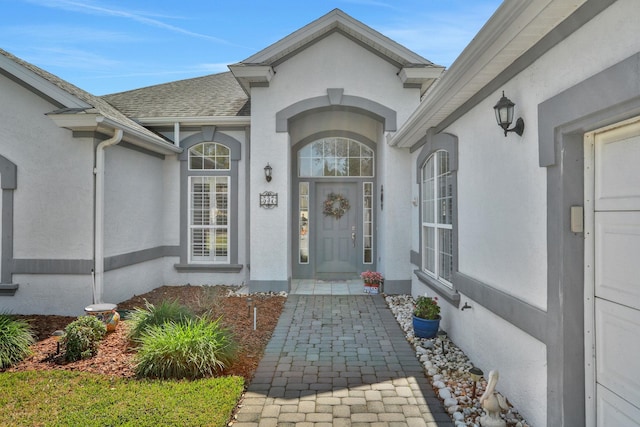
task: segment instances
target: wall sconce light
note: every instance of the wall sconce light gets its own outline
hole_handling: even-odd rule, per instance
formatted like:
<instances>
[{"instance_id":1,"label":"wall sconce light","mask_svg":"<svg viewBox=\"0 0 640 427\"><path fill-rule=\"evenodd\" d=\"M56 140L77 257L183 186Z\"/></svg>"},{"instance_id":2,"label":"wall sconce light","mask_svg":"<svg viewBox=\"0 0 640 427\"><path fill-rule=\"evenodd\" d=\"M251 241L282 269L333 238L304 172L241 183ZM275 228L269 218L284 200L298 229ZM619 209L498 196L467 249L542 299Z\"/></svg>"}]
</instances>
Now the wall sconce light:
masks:
<instances>
[{"instance_id":1,"label":"wall sconce light","mask_svg":"<svg viewBox=\"0 0 640 427\"><path fill-rule=\"evenodd\" d=\"M268 162L264 169L266 181L269 182L271 182L272 178L272 168Z\"/></svg>"},{"instance_id":2,"label":"wall sconce light","mask_svg":"<svg viewBox=\"0 0 640 427\"><path fill-rule=\"evenodd\" d=\"M524 129L524 122L522 118L518 118L514 127L510 129L508 129L512 122L513 121L514 109L515 104L505 96L503 91L502 97L494 107L495 114L498 125L504 130L504 134L506 138L508 132L515 132L520 136L522 136Z\"/></svg>"}]
</instances>

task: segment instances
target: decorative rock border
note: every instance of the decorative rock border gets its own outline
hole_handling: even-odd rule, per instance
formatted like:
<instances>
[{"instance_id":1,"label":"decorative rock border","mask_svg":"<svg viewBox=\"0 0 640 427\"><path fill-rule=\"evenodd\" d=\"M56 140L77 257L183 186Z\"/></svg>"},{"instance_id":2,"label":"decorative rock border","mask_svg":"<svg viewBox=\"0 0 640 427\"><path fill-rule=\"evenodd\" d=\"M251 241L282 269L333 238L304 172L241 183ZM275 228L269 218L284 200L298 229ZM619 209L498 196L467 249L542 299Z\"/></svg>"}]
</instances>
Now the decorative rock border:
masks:
<instances>
[{"instance_id":1,"label":"decorative rock border","mask_svg":"<svg viewBox=\"0 0 640 427\"><path fill-rule=\"evenodd\" d=\"M488 384L483 377L477 382L475 396L473 396L473 381L468 371L474 366L467 356L448 338L421 339L414 336L412 322L412 314L415 300L409 295L390 295L385 297L386 302L405 334L407 339L412 345L436 393L443 402L456 427L480 427L480 418L485 412L480 406L479 399ZM500 414L509 427L530 427L516 409L509 404L510 409Z\"/></svg>"}]
</instances>

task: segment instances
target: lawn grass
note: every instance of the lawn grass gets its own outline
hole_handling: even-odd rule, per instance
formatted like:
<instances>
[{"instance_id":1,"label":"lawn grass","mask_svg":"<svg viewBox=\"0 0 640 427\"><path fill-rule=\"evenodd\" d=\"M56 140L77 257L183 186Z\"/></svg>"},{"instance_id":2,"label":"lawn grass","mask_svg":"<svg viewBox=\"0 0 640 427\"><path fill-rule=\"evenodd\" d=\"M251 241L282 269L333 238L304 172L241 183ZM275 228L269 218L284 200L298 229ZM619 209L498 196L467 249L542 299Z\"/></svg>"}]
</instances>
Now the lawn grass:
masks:
<instances>
[{"instance_id":1,"label":"lawn grass","mask_svg":"<svg viewBox=\"0 0 640 427\"><path fill-rule=\"evenodd\" d=\"M229 377L211 378L192 381L160 381L120 379L86 373L62 371L31 371L14 373L0 373L0 425L15 426L218 426L225 427L243 391L244 379L240 377Z\"/></svg>"}]
</instances>

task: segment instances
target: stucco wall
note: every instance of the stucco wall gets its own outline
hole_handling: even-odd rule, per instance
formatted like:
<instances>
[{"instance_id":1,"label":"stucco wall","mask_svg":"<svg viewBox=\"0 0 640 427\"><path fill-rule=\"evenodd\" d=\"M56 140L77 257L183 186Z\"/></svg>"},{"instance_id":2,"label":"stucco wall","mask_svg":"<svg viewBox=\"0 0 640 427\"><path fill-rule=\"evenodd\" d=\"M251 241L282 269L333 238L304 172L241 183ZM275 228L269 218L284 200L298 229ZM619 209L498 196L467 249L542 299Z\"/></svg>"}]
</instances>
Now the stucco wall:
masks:
<instances>
[{"instance_id":1,"label":"stucco wall","mask_svg":"<svg viewBox=\"0 0 640 427\"><path fill-rule=\"evenodd\" d=\"M495 289L516 297L525 303L543 310L547 310L547 169L539 167L537 105L568 88L640 51L640 41L637 37L640 24L632 11L638 10L634 0L620 0L550 50L443 131L456 135L459 141L458 199L459 271ZM450 336L485 373L494 368L499 369L501 374L498 390L504 392L532 425L547 425L547 357L545 345L482 307L479 303L461 295L461 305L467 302L474 308L462 312L443 302L443 326ZM525 134L520 138L512 132L506 139L496 125L492 108L501 96L501 89L516 104L514 117L522 117L526 124ZM414 280L413 294L419 294L428 289ZM419 193L414 183L414 195ZM415 229L420 229L416 220Z\"/></svg>"},{"instance_id":2,"label":"stucco wall","mask_svg":"<svg viewBox=\"0 0 640 427\"><path fill-rule=\"evenodd\" d=\"M92 236L93 218L92 205L93 183L93 167L92 140L87 138L72 139L70 131L59 128L44 114L58 108L31 92L0 75L0 91L3 99L10 99L11 103L0 109L0 124L3 130L0 145L0 153L16 165L18 186L14 193L14 257L28 259L90 259L92 255Z\"/></svg>"},{"instance_id":3,"label":"stucco wall","mask_svg":"<svg viewBox=\"0 0 640 427\"><path fill-rule=\"evenodd\" d=\"M325 96L329 88L344 88L344 95L361 97L381 104L397 113L397 123L401 124L419 103L419 89L403 89L402 83L397 75L398 69L355 43L338 34L332 34L278 66L268 88L252 88L252 144L251 195L251 236L253 241L277 243L265 251L259 244L251 247L251 280L287 281L291 273L289 240L290 227L290 206L288 201L291 179L289 173L291 141L287 133L276 133L273 114L302 100ZM388 189L408 183L404 174L406 155L395 148L392 155L383 140L382 131L377 131L375 137L378 143L378 162L377 173L383 174L377 182L388 185ZM378 237L384 245L378 244L380 264L385 265L385 257L389 254L401 256L409 253L408 239L389 239L385 242L384 235L409 235L403 226L409 219L409 214L399 213L393 219L383 220L379 212ZM410 192L388 191L385 195L385 206L404 206L410 202ZM279 207L269 210L260 208L258 194L264 191L273 191L279 194ZM386 262L392 275L409 279L408 263ZM265 183L262 167L268 162L273 166L274 176L272 183Z\"/></svg>"},{"instance_id":4,"label":"stucco wall","mask_svg":"<svg viewBox=\"0 0 640 427\"><path fill-rule=\"evenodd\" d=\"M156 247L163 245L164 223L163 160L140 152L115 145L105 150L105 257Z\"/></svg>"}]
</instances>

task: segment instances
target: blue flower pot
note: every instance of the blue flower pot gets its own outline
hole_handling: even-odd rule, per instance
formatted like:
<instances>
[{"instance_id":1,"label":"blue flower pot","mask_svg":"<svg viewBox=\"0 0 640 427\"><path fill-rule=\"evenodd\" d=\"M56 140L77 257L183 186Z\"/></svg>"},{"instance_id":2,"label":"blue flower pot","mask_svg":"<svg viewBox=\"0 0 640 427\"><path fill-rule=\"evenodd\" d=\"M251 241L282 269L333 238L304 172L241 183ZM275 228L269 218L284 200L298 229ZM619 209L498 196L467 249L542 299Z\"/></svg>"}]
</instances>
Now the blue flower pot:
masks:
<instances>
[{"instance_id":1,"label":"blue flower pot","mask_svg":"<svg viewBox=\"0 0 640 427\"><path fill-rule=\"evenodd\" d=\"M436 337L437 332L439 328L439 325L441 318L433 319L434 320L419 318L413 315L413 323L414 333L416 337L421 338L432 338Z\"/></svg>"}]
</instances>

